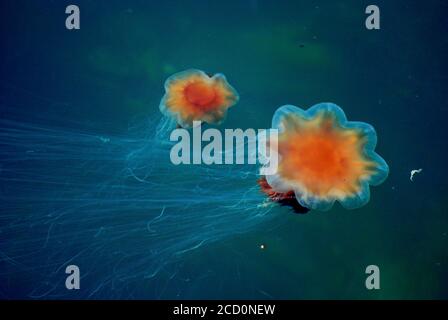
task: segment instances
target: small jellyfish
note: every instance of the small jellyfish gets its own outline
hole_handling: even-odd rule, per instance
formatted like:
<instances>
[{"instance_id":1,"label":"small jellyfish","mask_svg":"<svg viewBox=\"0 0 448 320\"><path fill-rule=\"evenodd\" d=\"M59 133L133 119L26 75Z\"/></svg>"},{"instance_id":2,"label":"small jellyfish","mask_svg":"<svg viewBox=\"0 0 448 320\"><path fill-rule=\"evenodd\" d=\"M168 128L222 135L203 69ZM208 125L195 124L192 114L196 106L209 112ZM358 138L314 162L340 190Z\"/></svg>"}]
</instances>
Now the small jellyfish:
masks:
<instances>
[{"instance_id":1,"label":"small jellyfish","mask_svg":"<svg viewBox=\"0 0 448 320\"><path fill-rule=\"evenodd\" d=\"M374 150L376 146L377 138L374 128L368 123L347 121L346 117L342 109L333 103L320 103L306 110L290 105L282 106L275 112L272 123L272 127L278 129L278 141L270 141L273 152L276 146L279 161L277 173L273 175L268 175L259 180L260 188L271 200L291 206L298 213L303 213L310 209L325 211L330 209L336 201L340 202L344 208L351 209L358 208L366 204L370 198L369 185L380 185L387 177L389 169L387 164Z\"/></svg>"},{"instance_id":2,"label":"small jellyfish","mask_svg":"<svg viewBox=\"0 0 448 320\"><path fill-rule=\"evenodd\" d=\"M161 112L167 116L174 118L179 126L189 128L193 126L193 121L202 121L211 124L220 124L225 118L227 109L236 104L239 99L238 93L227 81L225 75L218 73L211 77L202 71L191 69L171 75L165 82L165 94L162 99L160 105Z\"/></svg>"}]
</instances>

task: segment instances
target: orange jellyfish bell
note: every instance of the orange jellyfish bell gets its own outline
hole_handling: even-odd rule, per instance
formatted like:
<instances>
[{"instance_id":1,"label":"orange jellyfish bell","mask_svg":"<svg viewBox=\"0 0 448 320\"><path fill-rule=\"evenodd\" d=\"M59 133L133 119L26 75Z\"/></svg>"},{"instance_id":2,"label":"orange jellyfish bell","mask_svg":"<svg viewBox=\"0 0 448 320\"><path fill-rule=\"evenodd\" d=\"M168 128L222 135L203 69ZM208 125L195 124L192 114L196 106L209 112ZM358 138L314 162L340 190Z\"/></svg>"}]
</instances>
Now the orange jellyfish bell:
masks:
<instances>
[{"instance_id":1,"label":"orange jellyfish bell","mask_svg":"<svg viewBox=\"0 0 448 320\"><path fill-rule=\"evenodd\" d=\"M211 124L220 124L225 118L227 109L236 104L239 99L238 94L234 88L229 85L224 75L219 73L211 77L202 71L191 69L171 75L165 82L165 94L160 103L160 109L163 114L175 118L178 124L183 127L193 127L193 121L202 121Z\"/></svg>"},{"instance_id":2,"label":"orange jellyfish bell","mask_svg":"<svg viewBox=\"0 0 448 320\"><path fill-rule=\"evenodd\" d=\"M346 117L342 109L333 103L322 103L312 107L306 111L291 105L280 107L275 113L272 123L272 127L278 129L278 141L270 141L277 147L278 157L278 169L276 173L265 177L266 181L259 182L262 189L272 200L277 201L293 194L300 205L306 208L324 211L330 209L335 201L339 201L345 208L350 209L361 207L369 201L370 195L369 185L379 185L386 179L389 169L387 164L374 150L376 146L377 138L374 128L368 123L347 121Z\"/></svg>"}]
</instances>

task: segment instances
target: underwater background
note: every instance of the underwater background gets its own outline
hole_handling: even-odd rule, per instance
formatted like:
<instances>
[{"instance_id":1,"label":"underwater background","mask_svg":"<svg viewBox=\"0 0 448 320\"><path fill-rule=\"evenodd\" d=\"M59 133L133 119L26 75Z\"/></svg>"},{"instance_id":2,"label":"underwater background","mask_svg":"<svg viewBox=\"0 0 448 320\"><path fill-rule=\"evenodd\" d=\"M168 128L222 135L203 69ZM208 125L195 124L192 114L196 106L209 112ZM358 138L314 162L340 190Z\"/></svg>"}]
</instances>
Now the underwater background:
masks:
<instances>
[{"instance_id":1,"label":"underwater background","mask_svg":"<svg viewBox=\"0 0 448 320\"><path fill-rule=\"evenodd\" d=\"M262 1L137 1L18 1L1 1L0 38L0 299L53 299L347 299L448 299L448 219L447 84L448 28L445 1ZM164 92L163 83L171 74L193 67L212 74L222 72L240 95L240 102L229 110L224 128L270 128L272 116L280 105L291 104L306 108L321 102L334 102L343 108L348 119L372 123L378 134L377 152L390 164L389 178L381 185L371 188L371 201L361 209L347 210L336 204L330 211L296 215L287 207L273 206L267 214L273 217L244 229L244 222L235 233L233 222L222 221L219 238L195 231L214 208L206 199L185 212L195 219L185 232L201 244L182 250L183 255L147 276L144 270L155 262L145 250L153 241L144 234L151 229L147 219L156 219L165 203L152 206L146 221L140 213L139 203L122 205L128 210L109 216L110 201L116 184L101 184L111 178L107 158L116 148L132 152L133 145L126 146L126 139L137 131L153 132L160 117L159 104ZM180 188L166 196L186 203L196 193L178 170L168 180ZM220 172L214 180L214 189L224 201L232 188L239 190L246 186ZM65 265L77 264L81 272L81 289L70 291L65 288ZM81 30L65 29L65 7L71 3L80 6ZM381 30L367 30L365 8L372 3L381 9ZM381 269L381 290L366 290L366 267L373 264ZM89 203L88 214L83 205L71 206L72 199L87 201L84 186L103 186L102 193ZM146 153L153 153L159 166L169 166L169 156L147 148ZM98 152L97 144L105 144L116 137L121 137L106 153ZM234 207L233 219L257 210L243 207ZM156 202L163 194L155 189L143 196ZM410 170L424 168L411 183ZM197 176L195 182L201 189L209 186ZM45 156L40 159L33 154L45 149ZM213 241L200 242L201 234ZM119 173L121 162L112 161ZM156 259L172 259L170 253ZM89 140L82 137L97 137L95 144ZM49 140L52 152L44 148Z\"/></svg>"}]
</instances>

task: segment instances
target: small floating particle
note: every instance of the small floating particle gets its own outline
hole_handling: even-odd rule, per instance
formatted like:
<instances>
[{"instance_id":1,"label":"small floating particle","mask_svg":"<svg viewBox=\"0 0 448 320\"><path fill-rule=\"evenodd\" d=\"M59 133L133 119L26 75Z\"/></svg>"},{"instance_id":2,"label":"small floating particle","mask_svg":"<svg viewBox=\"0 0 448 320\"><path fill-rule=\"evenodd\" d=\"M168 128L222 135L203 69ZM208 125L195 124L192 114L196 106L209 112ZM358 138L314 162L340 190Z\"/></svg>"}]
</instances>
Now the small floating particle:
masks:
<instances>
[{"instance_id":1,"label":"small floating particle","mask_svg":"<svg viewBox=\"0 0 448 320\"><path fill-rule=\"evenodd\" d=\"M423 169L421 168L419 169L417 169L411 170L410 175L410 181L413 181L415 173L416 174L421 173Z\"/></svg>"}]
</instances>

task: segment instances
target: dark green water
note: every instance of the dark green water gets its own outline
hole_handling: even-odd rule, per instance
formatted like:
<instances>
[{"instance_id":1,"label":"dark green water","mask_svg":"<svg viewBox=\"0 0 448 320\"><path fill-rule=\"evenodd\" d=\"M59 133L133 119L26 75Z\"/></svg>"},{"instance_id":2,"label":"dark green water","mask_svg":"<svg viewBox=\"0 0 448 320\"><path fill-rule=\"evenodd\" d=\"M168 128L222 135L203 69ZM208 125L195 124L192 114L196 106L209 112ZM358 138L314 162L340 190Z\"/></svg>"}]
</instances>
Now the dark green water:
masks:
<instances>
[{"instance_id":1,"label":"dark green water","mask_svg":"<svg viewBox=\"0 0 448 320\"><path fill-rule=\"evenodd\" d=\"M225 125L230 128L269 128L272 116L278 107L288 103L306 108L320 102L333 102L342 107L349 119L368 122L374 126L378 135L377 151L390 165L390 174L385 183L371 189L371 200L364 208L348 211L338 205L326 213L314 212L304 215L295 215L286 208L278 208L284 219L272 226L264 224L252 231L214 243L193 252L172 270L150 283L142 278L136 294L129 287L118 293L101 292L92 297L180 298L387 299L446 299L448 295L448 246L447 125L447 60L448 48L446 14L447 5L442 1L374 1L381 11L381 30L367 30L364 25L367 1L85 1L75 1L81 11L81 30L69 31L64 28L66 1L21 1L1 2L0 116L6 119L15 115L42 115L50 123L72 128L74 122L96 127L100 133L125 134L129 124L159 114L158 105L164 92L163 83L170 74L190 68L197 68L210 73L223 72L240 94L240 103L230 110ZM0 254L0 297L28 297L33 281L22 275L10 275L8 258ZM373 263L381 269L381 290L365 289L365 268ZM7 253L16 238L23 239L23 234L1 236L0 253ZM412 183L409 179L410 170L424 168ZM2 190L9 187L2 181Z\"/></svg>"}]
</instances>

